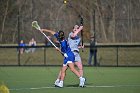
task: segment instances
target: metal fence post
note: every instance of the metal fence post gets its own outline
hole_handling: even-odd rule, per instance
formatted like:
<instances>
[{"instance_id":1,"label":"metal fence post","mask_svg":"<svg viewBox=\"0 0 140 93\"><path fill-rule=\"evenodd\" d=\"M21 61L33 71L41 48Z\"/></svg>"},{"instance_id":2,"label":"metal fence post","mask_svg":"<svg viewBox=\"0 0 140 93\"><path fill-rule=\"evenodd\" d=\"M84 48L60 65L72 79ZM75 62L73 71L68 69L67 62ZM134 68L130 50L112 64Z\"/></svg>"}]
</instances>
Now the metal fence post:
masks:
<instances>
[{"instance_id":1,"label":"metal fence post","mask_svg":"<svg viewBox=\"0 0 140 93\"><path fill-rule=\"evenodd\" d=\"M44 47L44 65L46 65L46 47Z\"/></svg>"},{"instance_id":2,"label":"metal fence post","mask_svg":"<svg viewBox=\"0 0 140 93\"><path fill-rule=\"evenodd\" d=\"M18 48L18 64L20 67L20 50Z\"/></svg>"},{"instance_id":3,"label":"metal fence post","mask_svg":"<svg viewBox=\"0 0 140 93\"><path fill-rule=\"evenodd\" d=\"M116 48L117 55L116 56L117 66L118 68L118 48L120 47L116 47L117 49Z\"/></svg>"}]
</instances>

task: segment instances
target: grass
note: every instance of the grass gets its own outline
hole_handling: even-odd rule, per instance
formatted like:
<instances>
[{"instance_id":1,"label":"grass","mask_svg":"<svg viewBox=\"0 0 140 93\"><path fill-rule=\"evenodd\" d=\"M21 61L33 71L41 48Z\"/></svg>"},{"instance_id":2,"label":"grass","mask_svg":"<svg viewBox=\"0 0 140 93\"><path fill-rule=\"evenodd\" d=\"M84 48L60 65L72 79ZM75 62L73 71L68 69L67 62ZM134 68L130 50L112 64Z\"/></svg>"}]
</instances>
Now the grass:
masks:
<instances>
[{"instance_id":1,"label":"grass","mask_svg":"<svg viewBox=\"0 0 140 93\"><path fill-rule=\"evenodd\" d=\"M140 68L138 67L93 67L84 67L84 74L87 80L86 85L88 87L83 88L79 88L78 86L79 82L78 78L71 72L68 69L64 84L64 88L57 88L53 87L53 84L55 80L60 69L60 67L0 67L0 81L5 83L9 88L10 90L11 88L10 93L67 93L92 93L90 92L99 93L139 93L140 91Z\"/></svg>"}]
</instances>

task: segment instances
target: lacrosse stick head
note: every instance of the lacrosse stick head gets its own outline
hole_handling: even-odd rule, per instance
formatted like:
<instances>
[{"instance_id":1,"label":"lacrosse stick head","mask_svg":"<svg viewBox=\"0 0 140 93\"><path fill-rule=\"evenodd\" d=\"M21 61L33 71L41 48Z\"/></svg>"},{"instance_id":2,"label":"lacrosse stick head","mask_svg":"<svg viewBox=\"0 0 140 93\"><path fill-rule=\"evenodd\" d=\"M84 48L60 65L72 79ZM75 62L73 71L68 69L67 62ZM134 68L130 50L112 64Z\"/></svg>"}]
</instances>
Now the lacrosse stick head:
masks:
<instances>
[{"instance_id":1,"label":"lacrosse stick head","mask_svg":"<svg viewBox=\"0 0 140 93\"><path fill-rule=\"evenodd\" d=\"M33 27L38 30L41 30L40 26L39 26L37 21L33 21L32 23L32 27Z\"/></svg>"}]
</instances>

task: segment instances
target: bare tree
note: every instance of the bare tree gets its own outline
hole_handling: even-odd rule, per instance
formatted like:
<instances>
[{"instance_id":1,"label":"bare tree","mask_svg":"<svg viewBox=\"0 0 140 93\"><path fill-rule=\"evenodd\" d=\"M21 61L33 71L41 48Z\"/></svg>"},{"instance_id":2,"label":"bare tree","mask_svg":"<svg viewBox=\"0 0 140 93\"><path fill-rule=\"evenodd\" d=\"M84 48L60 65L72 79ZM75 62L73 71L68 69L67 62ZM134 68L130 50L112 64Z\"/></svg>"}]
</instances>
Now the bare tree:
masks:
<instances>
[{"instance_id":1,"label":"bare tree","mask_svg":"<svg viewBox=\"0 0 140 93\"><path fill-rule=\"evenodd\" d=\"M9 4L9 0L7 0L6 5L4 16L2 23L2 28L0 38L1 42L0 40L1 43L3 39L3 34L5 27L5 23L8 11Z\"/></svg>"},{"instance_id":2,"label":"bare tree","mask_svg":"<svg viewBox=\"0 0 140 93\"><path fill-rule=\"evenodd\" d=\"M111 0L109 7L110 7L112 18L110 18L111 20L110 19L109 24L108 31L109 31L111 36L109 37L112 37L112 42L115 43L115 18L116 20L115 15L115 0Z\"/></svg>"},{"instance_id":3,"label":"bare tree","mask_svg":"<svg viewBox=\"0 0 140 93\"><path fill-rule=\"evenodd\" d=\"M100 18L99 16L99 19L101 23L101 28L103 29L101 29L103 33L103 38L105 42L109 41L107 39L105 28L104 21L103 20L102 9L100 0L96 0L95 5L96 3L97 10L99 14Z\"/></svg>"}]
</instances>

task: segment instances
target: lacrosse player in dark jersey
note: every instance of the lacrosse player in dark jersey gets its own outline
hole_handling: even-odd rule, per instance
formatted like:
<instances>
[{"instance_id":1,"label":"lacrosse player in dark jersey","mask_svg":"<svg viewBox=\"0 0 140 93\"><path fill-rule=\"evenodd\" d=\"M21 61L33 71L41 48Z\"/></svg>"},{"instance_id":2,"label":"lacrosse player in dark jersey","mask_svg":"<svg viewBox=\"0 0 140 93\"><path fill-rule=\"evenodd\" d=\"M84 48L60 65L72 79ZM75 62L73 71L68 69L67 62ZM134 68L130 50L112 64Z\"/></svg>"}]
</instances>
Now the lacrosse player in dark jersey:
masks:
<instances>
[{"instance_id":1,"label":"lacrosse player in dark jersey","mask_svg":"<svg viewBox=\"0 0 140 93\"><path fill-rule=\"evenodd\" d=\"M63 65L60 71L60 78L59 82L56 83L55 86L62 87L63 87L63 83L65 76L67 68L69 67L72 72L79 78L81 87L83 87L85 83L85 78L82 77L79 72L75 69L74 65L73 61L74 63L75 57L69 46L69 45L66 39L65 38L64 32L62 31L55 32L55 31L45 29L41 29L41 31L45 31L50 33L56 37L60 44L60 48L62 49L56 48L56 49L62 53L64 57L64 60Z\"/></svg>"}]
</instances>

